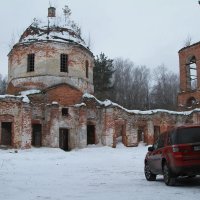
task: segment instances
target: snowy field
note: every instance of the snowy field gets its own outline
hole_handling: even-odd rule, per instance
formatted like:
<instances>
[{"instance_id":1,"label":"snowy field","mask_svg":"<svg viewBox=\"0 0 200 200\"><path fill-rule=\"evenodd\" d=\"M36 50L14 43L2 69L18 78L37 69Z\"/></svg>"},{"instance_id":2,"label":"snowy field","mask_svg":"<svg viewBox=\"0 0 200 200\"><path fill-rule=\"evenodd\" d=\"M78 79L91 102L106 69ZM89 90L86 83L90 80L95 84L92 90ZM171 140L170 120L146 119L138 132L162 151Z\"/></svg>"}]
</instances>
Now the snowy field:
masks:
<instances>
[{"instance_id":1,"label":"snowy field","mask_svg":"<svg viewBox=\"0 0 200 200\"><path fill-rule=\"evenodd\" d=\"M167 187L164 183L161 175L156 182L147 182L143 173L143 160L148 147L141 146L134 148L127 148L120 145L115 149L108 147L96 147L92 146L88 148L79 150L74 150L70 152L65 152L59 149L48 148L44 148L25 150L19 150L17 154L12 150L0 150L0 200L141 200L178 200L195 200L200 199L200 176L192 180L186 178L179 180L176 187Z\"/></svg>"}]
</instances>

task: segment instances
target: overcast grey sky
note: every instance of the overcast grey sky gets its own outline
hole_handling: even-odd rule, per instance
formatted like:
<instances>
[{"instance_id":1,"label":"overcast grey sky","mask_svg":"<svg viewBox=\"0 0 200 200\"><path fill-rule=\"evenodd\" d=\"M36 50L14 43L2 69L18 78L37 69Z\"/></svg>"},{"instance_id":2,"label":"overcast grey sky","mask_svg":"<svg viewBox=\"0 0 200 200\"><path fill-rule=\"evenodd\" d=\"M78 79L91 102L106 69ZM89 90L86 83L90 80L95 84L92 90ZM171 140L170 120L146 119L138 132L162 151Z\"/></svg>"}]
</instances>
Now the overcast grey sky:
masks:
<instances>
[{"instance_id":1,"label":"overcast grey sky","mask_svg":"<svg viewBox=\"0 0 200 200\"><path fill-rule=\"evenodd\" d=\"M72 19L81 26L83 34L87 39L90 33L92 44L92 52L96 55L103 51L109 58L123 57L121 58L128 58L133 61L136 65L145 65L150 68L153 68L164 63L171 71L178 72L178 50L182 48L187 37L190 36L193 43L200 41L200 7L197 0L50 0L51 4L57 8L57 13L62 13L62 8L67 4L72 11ZM34 18L46 19L47 14L47 10L49 6L49 0L1 0L0 15L1 33L0 42L0 73L4 75L7 74L7 55L10 50L9 46L13 33L17 40L24 30L29 26Z\"/></svg>"}]
</instances>

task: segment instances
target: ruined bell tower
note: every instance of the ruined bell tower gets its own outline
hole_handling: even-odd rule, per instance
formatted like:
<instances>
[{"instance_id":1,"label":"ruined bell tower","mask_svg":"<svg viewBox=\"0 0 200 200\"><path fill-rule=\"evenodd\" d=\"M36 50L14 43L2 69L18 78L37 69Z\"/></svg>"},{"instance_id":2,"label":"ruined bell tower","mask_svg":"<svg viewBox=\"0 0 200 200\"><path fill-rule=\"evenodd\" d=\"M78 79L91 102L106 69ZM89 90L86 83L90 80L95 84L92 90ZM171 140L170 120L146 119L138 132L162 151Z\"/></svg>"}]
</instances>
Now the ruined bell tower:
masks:
<instances>
[{"instance_id":1,"label":"ruined bell tower","mask_svg":"<svg viewBox=\"0 0 200 200\"><path fill-rule=\"evenodd\" d=\"M179 55L180 83L180 91L178 97L178 106L179 110L189 110L200 107L200 42L199 42L183 48L179 50Z\"/></svg>"}]
</instances>

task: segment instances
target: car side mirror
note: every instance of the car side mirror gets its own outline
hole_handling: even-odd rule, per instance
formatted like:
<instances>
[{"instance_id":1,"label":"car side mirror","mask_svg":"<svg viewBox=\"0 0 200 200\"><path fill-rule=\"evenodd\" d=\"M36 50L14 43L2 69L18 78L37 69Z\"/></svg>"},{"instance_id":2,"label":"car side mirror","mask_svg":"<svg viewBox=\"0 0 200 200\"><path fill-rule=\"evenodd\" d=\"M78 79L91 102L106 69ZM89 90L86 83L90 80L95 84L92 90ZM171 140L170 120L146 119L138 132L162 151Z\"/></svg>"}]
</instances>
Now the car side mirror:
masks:
<instances>
[{"instance_id":1,"label":"car side mirror","mask_svg":"<svg viewBox=\"0 0 200 200\"><path fill-rule=\"evenodd\" d=\"M148 151L150 152L154 151L154 147L153 146L149 146L151 147L148 147Z\"/></svg>"}]
</instances>

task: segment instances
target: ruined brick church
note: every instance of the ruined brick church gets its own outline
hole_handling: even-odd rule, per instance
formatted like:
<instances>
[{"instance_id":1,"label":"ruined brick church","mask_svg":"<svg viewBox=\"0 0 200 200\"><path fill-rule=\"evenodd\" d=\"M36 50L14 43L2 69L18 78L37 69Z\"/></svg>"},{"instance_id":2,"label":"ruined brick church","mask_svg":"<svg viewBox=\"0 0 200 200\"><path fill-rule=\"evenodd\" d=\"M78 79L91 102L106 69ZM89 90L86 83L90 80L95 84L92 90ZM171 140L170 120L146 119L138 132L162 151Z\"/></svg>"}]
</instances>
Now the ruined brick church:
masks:
<instances>
[{"instance_id":1,"label":"ruined brick church","mask_svg":"<svg viewBox=\"0 0 200 200\"><path fill-rule=\"evenodd\" d=\"M8 80L7 95L0 95L0 146L7 146L13 148L48 147L57 147L68 151L75 148L83 148L90 144L96 144L114 147L120 142L129 147L137 146L140 141L151 145L160 133L172 127L186 123L195 124L200 124L200 110L194 108L199 108L200 96L199 88L200 86L200 65L198 61L200 58L200 42L184 48L179 51L180 63L180 92L178 96L178 102L179 112L163 110L152 110L146 111L128 110L108 100L102 102L94 97L93 76L94 56L83 40L80 36L80 31L74 22L65 18L64 23L59 22L56 17L56 11L54 7L48 8L48 21L44 23L35 20L25 31L9 53Z\"/></svg>"}]
</instances>

